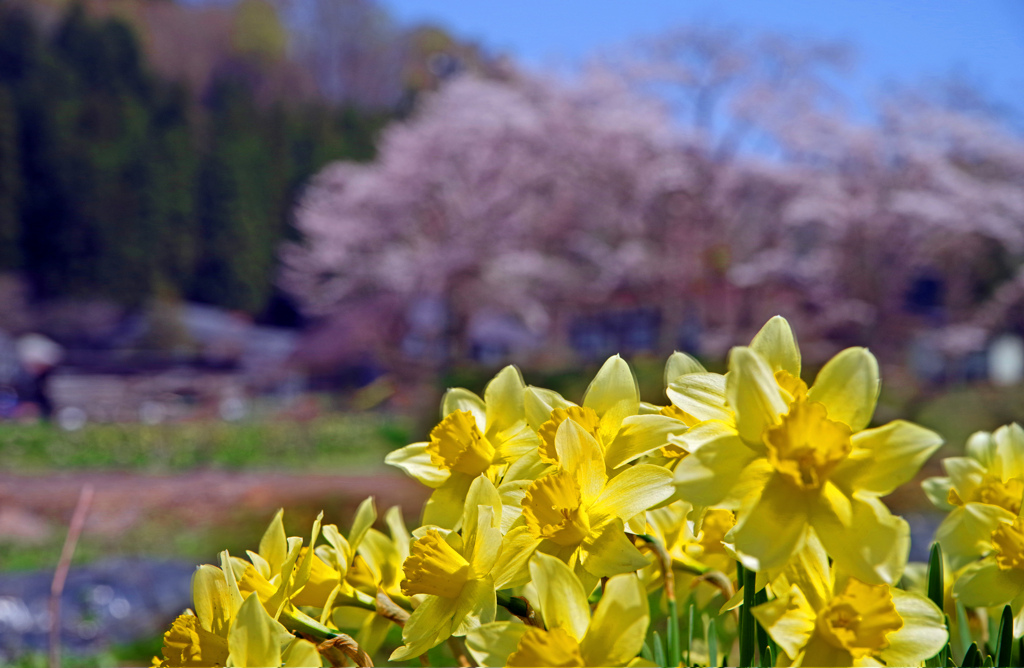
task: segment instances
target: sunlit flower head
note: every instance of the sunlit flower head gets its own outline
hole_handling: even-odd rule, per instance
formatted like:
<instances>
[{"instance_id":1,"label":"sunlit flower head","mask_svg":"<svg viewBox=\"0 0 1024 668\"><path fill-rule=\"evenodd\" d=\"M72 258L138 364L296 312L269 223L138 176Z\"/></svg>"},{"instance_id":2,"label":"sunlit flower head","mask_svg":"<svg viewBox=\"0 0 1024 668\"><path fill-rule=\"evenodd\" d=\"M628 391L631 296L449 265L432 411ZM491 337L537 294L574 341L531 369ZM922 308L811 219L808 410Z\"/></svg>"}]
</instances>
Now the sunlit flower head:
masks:
<instances>
[{"instance_id":1,"label":"sunlit flower head","mask_svg":"<svg viewBox=\"0 0 1024 668\"><path fill-rule=\"evenodd\" d=\"M776 598L753 609L754 616L782 649L777 665L831 666L878 665L917 665L938 653L949 639L942 613L929 599L883 584L869 584L852 577L841 575L830 569L823 549L817 539L812 539L771 584Z\"/></svg>"},{"instance_id":2,"label":"sunlit flower head","mask_svg":"<svg viewBox=\"0 0 1024 668\"><path fill-rule=\"evenodd\" d=\"M926 494L940 508L950 511L936 532L936 537L952 567L958 569L979 558L991 549L990 540L993 531L1002 523L1012 521L1019 514L1024 493L1024 429L1016 423L998 428L995 432L977 432L967 440L967 456L946 458L942 462L948 476L928 478L923 484Z\"/></svg>"},{"instance_id":3,"label":"sunlit flower head","mask_svg":"<svg viewBox=\"0 0 1024 668\"><path fill-rule=\"evenodd\" d=\"M812 529L841 568L868 583L892 583L901 575L909 549L909 530L905 520L892 516L879 499L912 477L942 441L932 432L901 420L867 430L879 391L878 362L865 348L850 348L838 354L823 367L812 387L800 380L801 362L795 339L784 318L771 319L747 347L734 348L729 357L729 372L723 377L697 372L680 376L668 386L674 403L707 418L675 439L693 452L676 467L676 478L682 498L700 506L723 507L737 511L737 526L729 535L744 565L756 571L780 569L803 544Z\"/></svg>"}]
</instances>

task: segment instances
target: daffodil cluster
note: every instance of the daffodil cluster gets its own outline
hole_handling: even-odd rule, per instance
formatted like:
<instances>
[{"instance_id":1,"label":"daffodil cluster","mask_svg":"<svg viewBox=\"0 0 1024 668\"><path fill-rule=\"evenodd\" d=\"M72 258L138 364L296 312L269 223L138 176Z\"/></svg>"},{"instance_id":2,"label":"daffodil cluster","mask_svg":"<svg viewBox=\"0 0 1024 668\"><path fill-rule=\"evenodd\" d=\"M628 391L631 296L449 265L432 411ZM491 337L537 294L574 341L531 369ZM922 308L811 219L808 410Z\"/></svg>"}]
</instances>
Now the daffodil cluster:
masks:
<instances>
[{"instance_id":1,"label":"daffodil cluster","mask_svg":"<svg viewBox=\"0 0 1024 668\"><path fill-rule=\"evenodd\" d=\"M919 665L941 653L949 640L942 611L929 597L899 588L909 552L909 526L880 500L913 477L942 441L929 430L904 421L871 426L880 384L877 362L867 349L848 348L824 365L811 385L803 380L799 347L786 320L770 320L747 346L732 349L725 374L712 373L683 352L671 355L665 369L666 405L642 402L633 371L618 355L603 364L578 404L549 389L528 386L515 366L502 369L479 395L462 388L448 390L428 439L391 452L385 460L432 490L416 529L409 532L397 507L387 512L380 532L372 499L362 503L347 533L316 520L308 537L287 537L280 512L248 558L222 554L220 566L202 566L194 579L195 610L178 617L166 635L161 665L369 665L385 646L391 661L402 662L443 652L453 664L489 666L582 666L725 665L727 660L778 665ZM951 478L928 484L929 494L959 514L939 538L953 559L972 570L960 584L967 605L998 605L992 590L1024 604L1024 524L1018 518L1024 468L1000 444L1018 437L1019 429L971 446L972 464L946 464Z\"/></svg>"},{"instance_id":2,"label":"daffodil cluster","mask_svg":"<svg viewBox=\"0 0 1024 668\"><path fill-rule=\"evenodd\" d=\"M942 464L947 476L929 478L922 483L926 493L934 504L948 513L936 531L936 540L941 547L951 574L945 581L949 612L963 616L963 609L972 609L983 618L987 616L997 617L1001 609L1008 606L1015 637L1024 634L1024 520L1021 515L1024 492L1024 429L1014 422L991 432L977 432L967 440L965 456L944 458Z\"/></svg>"}]
</instances>

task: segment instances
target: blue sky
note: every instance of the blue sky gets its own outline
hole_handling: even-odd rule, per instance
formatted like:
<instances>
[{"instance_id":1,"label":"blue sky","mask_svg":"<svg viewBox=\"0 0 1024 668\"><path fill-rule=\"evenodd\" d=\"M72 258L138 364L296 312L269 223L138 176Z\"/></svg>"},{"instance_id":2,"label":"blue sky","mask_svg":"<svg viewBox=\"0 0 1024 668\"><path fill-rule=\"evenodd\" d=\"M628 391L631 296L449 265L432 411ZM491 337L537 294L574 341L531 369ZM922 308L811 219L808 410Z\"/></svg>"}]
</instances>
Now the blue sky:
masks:
<instances>
[{"instance_id":1,"label":"blue sky","mask_svg":"<svg viewBox=\"0 0 1024 668\"><path fill-rule=\"evenodd\" d=\"M1024 111L1024 0L720 0L714 3L701 0L485 0L382 0L382 4L402 23L432 21L446 26L460 37L476 40L492 51L507 53L530 67L570 66L598 50L613 48L643 35L652 35L678 24L705 22L755 31L772 31L797 36L846 40L855 47L858 58L848 93L863 99L888 83L914 83L957 70L980 82L989 95Z\"/></svg>"}]
</instances>

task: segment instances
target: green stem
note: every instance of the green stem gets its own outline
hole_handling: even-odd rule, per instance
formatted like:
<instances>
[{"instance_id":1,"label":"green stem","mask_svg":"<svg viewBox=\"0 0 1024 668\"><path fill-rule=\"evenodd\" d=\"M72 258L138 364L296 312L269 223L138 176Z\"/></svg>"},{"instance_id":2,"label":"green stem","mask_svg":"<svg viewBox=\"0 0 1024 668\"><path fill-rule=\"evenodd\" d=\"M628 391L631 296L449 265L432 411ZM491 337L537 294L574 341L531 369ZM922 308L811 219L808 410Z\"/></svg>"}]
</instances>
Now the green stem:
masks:
<instances>
[{"instance_id":1,"label":"green stem","mask_svg":"<svg viewBox=\"0 0 1024 668\"><path fill-rule=\"evenodd\" d=\"M739 665L744 667L753 666L756 644L756 622L751 612L754 605L756 581L756 572L744 568L741 563L737 563L737 574L743 589L743 603L740 610L740 658Z\"/></svg>"},{"instance_id":2,"label":"green stem","mask_svg":"<svg viewBox=\"0 0 1024 668\"><path fill-rule=\"evenodd\" d=\"M355 592L351 595L338 596L334 603L334 607L346 606L359 608L376 612L377 606L375 599L361 591L357 590L352 590Z\"/></svg>"},{"instance_id":3,"label":"green stem","mask_svg":"<svg viewBox=\"0 0 1024 668\"><path fill-rule=\"evenodd\" d=\"M532 609L525 599L517 597L512 597L500 591L496 592L496 600L497 604L506 609L512 614L521 619L526 623L531 625L540 626L536 619Z\"/></svg>"},{"instance_id":4,"label":"green stem","mask_svg":"<svg viewBox=\"0 0 1024 668\"><path fill-rule=\"evenodd\" d=\"M339 634L333 631L307 615L294 608L282 610L278 620L290 631L294 632L298 632L316 639L320 642L333 639L339 637Z\"/></svg>"},{"instance_id":5,"label":"green stem","mask_svg":"<svg viewBox=\"0 0 1024 668\"><path fill-rule=\"evenodd\" d=\"M673 561L664 546L656 538L642 533L639 537L649 544L659 558L663 579L669 615L667 633L669 666L678 666L681 661L680 633L674 580Z\"/></svg>"}]
</instances>

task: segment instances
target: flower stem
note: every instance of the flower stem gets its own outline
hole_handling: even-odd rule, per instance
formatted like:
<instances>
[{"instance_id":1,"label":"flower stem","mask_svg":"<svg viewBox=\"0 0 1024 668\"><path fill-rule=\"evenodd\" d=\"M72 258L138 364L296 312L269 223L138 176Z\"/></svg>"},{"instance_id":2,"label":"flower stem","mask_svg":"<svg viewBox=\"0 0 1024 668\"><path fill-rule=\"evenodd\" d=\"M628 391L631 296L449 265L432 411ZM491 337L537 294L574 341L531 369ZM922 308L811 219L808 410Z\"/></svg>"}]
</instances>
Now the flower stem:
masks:
<instances>
[{"instance_id":1,"label":"flower stem","mask_svg":"<svg viewBox=\"0 0 1024 668\"><path fill-rule=\"evenodd\" d=\"M637 536L651 546L659 560L662 572L665 592L669 615L667 631L668 656L669 666L679 666L681 659L680 634L672 558L660 541L649 535L644 534Z\"/></svg>"}]
</instances>

